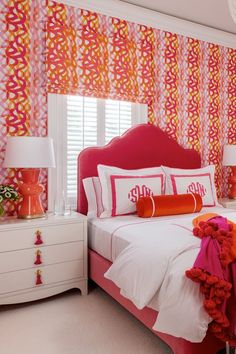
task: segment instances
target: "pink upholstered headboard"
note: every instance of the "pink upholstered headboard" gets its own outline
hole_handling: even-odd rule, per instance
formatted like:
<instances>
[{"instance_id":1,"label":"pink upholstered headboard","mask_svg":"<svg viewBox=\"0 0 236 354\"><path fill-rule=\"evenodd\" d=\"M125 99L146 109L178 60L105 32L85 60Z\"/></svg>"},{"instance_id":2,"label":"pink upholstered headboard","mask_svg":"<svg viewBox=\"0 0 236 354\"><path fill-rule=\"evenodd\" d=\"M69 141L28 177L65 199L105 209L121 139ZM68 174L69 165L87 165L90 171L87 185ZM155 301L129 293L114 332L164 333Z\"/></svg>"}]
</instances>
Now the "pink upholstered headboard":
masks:
<instances>
[{"instance_id":1,"label":"pink upholstered headboard","mask_svg":"<svg viewBox=\"0 0 236 354\"><path fill-rule=\"evenodd\" d=\"M82 182L84 178L98 175L97 168L98 164L112 165L126 169L134 169L165 165L170 167L185 168L189 169L194 168L199 168L201 165L200 155L196 151L182 148L175 140L168 137L168 135L156 126L147 124L141 124L129 129L120 137L116 137L107 145L103 147L92 147L84 149L78 156L78 177L77 210L83 214L87 214L87 202Z\"/></svg>"}]
</instances>

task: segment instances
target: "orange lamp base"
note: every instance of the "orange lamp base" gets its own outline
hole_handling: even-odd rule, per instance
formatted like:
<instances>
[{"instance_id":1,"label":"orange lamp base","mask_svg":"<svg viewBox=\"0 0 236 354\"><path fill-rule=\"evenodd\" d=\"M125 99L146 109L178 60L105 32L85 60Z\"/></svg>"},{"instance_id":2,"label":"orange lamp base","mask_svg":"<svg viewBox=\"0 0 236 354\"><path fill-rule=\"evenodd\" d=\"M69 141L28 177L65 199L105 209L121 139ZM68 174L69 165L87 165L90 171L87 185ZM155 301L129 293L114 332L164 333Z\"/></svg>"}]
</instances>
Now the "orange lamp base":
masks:
<instances>
[{"instance_id":1,"label":"orange lamp base","mask_svg":"<svg viewBox=\"0 0 236 354\"><path fill-rule=\"evenodd\" d=\"M231 185L230 193L229 194L229 198L232 199L236 199L236 166L232 166L231 168L232 170L232 174L229 178L229 182Z\"/></svg>"},{"instance_id":2,"label":"orange lamp base","mask_svg":"<svg viewBox=\"0 0 236 354\"><path fill-rule=\"evenodd\" d=\"M42 185L38 183L38 179L40 171L40 169L34 168L28 169L22 169L21 171L22 177L22 181L19 185L19 190L23 197L23 201L20 205L18 212L18 218L30 219L44 217L45 215L43 208L41 203L40 196L44 189Z\"/></svg>"}]
</instances>

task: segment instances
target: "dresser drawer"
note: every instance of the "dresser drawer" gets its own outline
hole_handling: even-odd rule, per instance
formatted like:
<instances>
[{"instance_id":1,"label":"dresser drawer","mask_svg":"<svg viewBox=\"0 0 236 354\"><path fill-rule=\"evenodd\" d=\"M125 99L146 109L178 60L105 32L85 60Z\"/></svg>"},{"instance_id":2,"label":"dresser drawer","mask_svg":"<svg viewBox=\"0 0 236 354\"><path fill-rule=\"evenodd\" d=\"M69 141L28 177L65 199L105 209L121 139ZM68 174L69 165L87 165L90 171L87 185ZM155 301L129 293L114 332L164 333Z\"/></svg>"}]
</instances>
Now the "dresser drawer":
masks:
<instances>
[{"instance_id":1,"label":"dresser drawer","mask_svg":"<svg viewBox=\"0 0 236 354\"><path fill-rule=\"evenodd\" d=\"M81 221L81 223L60 224L54 225L43 226L39 228L28 228L14 229L0 232L0 258L2 252L17 250L35 247L44 246L69 242L83 240L84 231L83 229L84 225Z\"/></svg>"},{"instance_id":2,"label":"dresser drawer","mask_svg":"<svg viewBox=\"0 0 236 354\"><path fill-rule=\"evenodd\" d=\"M43 267L35 269L34 268L8 273L0 274L0 295L20 290L41 287L45 285L52 284L72 279L83 277L84 269L83 264L83 260L77 260L79 261L74 261L50 265ZM42 281L42 284L39 282ZM38 282L38 285L35 284Z\"/></svg>"},{"instance_id":3,"label":"dresser drawer","mask_svg":"<svg viewBox=\"0 0 236 354\"><path fill-rule=\"evenodd\" d=\"M10 252L0 253L0 274L14 271L26 269L34 267L44 266L52 264L70 261L83 259L83 253L84 245L83 241L74 242L62 244L29 249Z\"/></svg>"}]
</instances>

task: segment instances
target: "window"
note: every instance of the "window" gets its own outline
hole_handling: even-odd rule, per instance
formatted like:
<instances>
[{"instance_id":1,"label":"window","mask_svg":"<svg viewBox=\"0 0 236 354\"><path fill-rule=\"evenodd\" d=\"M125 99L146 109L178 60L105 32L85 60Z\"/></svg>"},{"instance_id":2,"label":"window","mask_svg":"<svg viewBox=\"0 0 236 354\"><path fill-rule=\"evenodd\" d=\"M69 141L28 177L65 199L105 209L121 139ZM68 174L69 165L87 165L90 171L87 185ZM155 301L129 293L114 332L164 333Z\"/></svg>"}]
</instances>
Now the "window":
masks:
<instances>
[{"instance_id":1,"label":"window","mask_svg":"<svg viewBox=\"0 0 236 354\"><path fill-rule=\"evenodd\" d=\"M120 135L130 127L135 124L147 122L147 105L107 99L107 100L90 97L50 94L48 96L48 135L52 137L54 141L56 160L56 169L49 170L49 191L48 195L49 203L49 210L53 210L53 201L58 193L64 192L72 207L76 209L77 179L77 155L85 148L91 146L99 146L107 144L113 137Z\"/></svg>"}]
</instances>

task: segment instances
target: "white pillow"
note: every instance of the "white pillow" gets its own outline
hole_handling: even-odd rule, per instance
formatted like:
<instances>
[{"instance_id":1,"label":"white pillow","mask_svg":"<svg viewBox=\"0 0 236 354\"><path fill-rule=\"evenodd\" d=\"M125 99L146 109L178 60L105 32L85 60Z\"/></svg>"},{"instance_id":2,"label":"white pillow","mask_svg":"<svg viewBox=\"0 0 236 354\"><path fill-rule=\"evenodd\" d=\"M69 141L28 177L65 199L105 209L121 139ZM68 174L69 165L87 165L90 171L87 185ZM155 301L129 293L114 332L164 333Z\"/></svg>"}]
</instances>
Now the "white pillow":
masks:
<instances>
[{"instance_id":1,"label":"white pillow","mask_svg":"<svg viewBox=\"0 0 236 354\"><path fill-rule=\"evenodd\" d=\"M102 203L102 195L101 184L99 178L100 177L88 177L90 178L83 179L83 184L88 204L88 210L87 214L88 218L92 218L100 216L104 209Z\"/></svg>"},{"instance_id":2,"label":"white pillow","mask_svg":"<svg viewBox=\"0 0 236 354\"><path fill-rule=\"evenodd\" d=\"M112 166L103 165L99 164L97 168L102 190L102 202L104 209L104 210L100 216L101 217L110 217L112 213L112 203L111 182L110 178L112 175L127 176L145 176L162 174L164 179L164 174L162 169L160 167L144 168L145 169L129 170L123 169Z\"/></svg>"},{"instance_id":3,"label":"white pillow","mask_svg":"<svg viewBox=\"0 0 236 354\"><path fill-rule=\"evenodd\" d=\"M170 168L165 166L161 166L166 176L166 194L175 194L194 193L198 193L202 198L203 202L203 206L208 207L212 207L218 205L217 198L216 190L214 182L215 165L210 165L205 167L197 169L182 169Z\"/></svg>"},{"instance_id":4,"label":"white pillow","mask_svg":"<svg viewBox=\"0 0 236 354\"><path fill-rule=\"evenodd\" d=\"M136 210L136 203L140 197L159 195L164 194L164 174L162 173L157 175L133 176L111 175L110 178L111 182L112 202L112 207L111 216L126 215L134 213Z\"/></svg>"}]
</instances>

